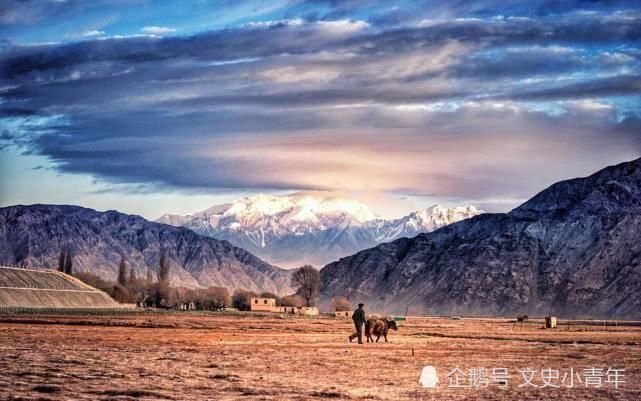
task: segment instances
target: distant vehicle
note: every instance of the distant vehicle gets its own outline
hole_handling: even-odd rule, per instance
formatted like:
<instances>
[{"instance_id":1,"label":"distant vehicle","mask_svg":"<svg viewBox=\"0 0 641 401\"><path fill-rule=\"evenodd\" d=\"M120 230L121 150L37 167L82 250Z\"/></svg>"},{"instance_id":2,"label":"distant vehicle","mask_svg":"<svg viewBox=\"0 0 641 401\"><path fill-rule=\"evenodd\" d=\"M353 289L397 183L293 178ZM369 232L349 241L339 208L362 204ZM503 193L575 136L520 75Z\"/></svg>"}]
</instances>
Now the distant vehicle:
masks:
<instances>
[{"instance_id":1,"label":"distant vehicle","mask_svg":"<svg viewBox=\"0 0 641 401\"><path fill-rule=\"evenodd\" d=\"M453 316L452 315L451 320L461 320L461 317L459 316Z\"/></svg>"}]
</instances>

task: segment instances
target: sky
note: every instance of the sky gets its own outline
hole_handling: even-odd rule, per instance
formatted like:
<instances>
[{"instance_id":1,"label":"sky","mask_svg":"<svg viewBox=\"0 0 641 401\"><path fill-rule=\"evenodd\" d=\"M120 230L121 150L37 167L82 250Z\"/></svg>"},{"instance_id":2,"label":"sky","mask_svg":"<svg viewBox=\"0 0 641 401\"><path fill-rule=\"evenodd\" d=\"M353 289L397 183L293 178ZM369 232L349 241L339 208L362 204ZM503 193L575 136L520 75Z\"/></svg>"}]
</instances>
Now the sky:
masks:
<instances>
[{"instance_id":1,"label":"sky","mask_svg":"<svg viewBox=\"0 0 641 401\"><path fill-rule=\"evenodd\" d=\"M472 204L491 212L507 211L559 180L588 175L606 166L641 157L641 4L637 1L368 1L242 1L60 0L26 1L0 1L0 206L39 203L68 203L104 210L114 209L155 219L164 213L187 213L256 193L280 194L313 190L333 192L364 201L383 217L393 217L437 203L445 205Z\"/></svg>"}]
</instances>

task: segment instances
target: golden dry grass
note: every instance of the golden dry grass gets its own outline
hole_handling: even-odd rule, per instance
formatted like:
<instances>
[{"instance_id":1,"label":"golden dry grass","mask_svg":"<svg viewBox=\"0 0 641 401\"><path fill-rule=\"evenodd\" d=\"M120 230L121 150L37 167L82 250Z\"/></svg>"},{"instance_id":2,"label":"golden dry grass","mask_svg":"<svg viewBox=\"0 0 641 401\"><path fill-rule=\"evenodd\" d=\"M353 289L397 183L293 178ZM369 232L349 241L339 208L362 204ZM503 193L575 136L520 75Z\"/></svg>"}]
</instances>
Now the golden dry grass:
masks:
<instances>
[{"instance_id":1,"label":"golden dry grass","mask_svg":"<svg viewBox=\"0 0 641 401\"><path fill-rule=\"evenodd\" d=\"M350 320L285 318L275 316L194 314L133 314L104 316L0 316L0 395L1 399L200 400L318 400L339 399L362 400L527 400L555 399L570 400L641 400L641 329L620 327L618 332L593 331L541 330L537 324L520 331L506 320L460 320L416 318L400 323L400 330L390 335L390 343L357 345L346 343L352 328ZM626 382L617 391L610 386L602 389L589 388L553 389L518 388L521 368L573 368L579 370L592 366L625 368ZM475 367L506 367L512 375L509 389L448 389L445 375L455 367L465 370ZM425 390L417 382L423 365L435 365L442 383L437 390Z\"/></svg>"}]
</instances>

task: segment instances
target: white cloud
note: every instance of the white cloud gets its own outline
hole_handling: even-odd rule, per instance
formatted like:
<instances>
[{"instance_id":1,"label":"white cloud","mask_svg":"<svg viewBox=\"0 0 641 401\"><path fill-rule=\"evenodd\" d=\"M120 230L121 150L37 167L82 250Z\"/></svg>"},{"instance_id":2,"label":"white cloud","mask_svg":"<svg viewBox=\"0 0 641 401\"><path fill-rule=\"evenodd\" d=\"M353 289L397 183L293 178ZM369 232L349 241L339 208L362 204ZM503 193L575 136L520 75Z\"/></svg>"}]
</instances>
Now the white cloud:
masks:
<instances>
[{"instance_id":1,"label":"white cloud","mask_svg":"<svg viewBox=\"0 0 641 401\"><path fill-rule=\"evenodd\" d=\"M147 34L156 35L160 35L172 33L176 31L176 28L157 26L146 26L141 29L141 31Z\"/></svg>"},{"instance_id":2,"label":"white cloud","mask_svg":"<svg viewBox=\"0 0 641 401\"><path fill-rule=\"evenodd\" d=\"M281 25L286 26L301 26L305 24L305 20L298 18L296 19L289 19L273 20L263 21L249 22L243 26L249 27L260 28L268 28Z\"/></svg>"},{"instance_id":3,"label":"white cloud","mask_svg":"<svg viewBox=\"0 0 641 401\"><path fill-rule=\"evenodd\" d=\"M367 22L359 20L337 20L335 21L320 21L316 24L324 29L333 33L338 34L351 33L355 32L360 31L369 27L369 25Z\"/></svg>"},{"instance_id":4,"label":"white cloud","mask_svg":"<svg viewBox=\"0 0 641 401\"><path fill-rule=\"evenodd\" d=\"M569 106L580 110L587 111L594 111L592 112L601 111L610 111L614 110L614 106L611 104L600 100L592 99L581 99L583 100L571 101L567 102Z\"/></svg>"},{"instance_id":5,"label":"white cloud","mask_svg":"<svg viewBox=\"0 0 641 401\"><path fill-rule=\"evenodd\" d=\"M105 33L104 31L96 30L90 30L85 32L80 36L84 37L88 37L101 36L105 35Z\"/></svg>"}]
</instances>

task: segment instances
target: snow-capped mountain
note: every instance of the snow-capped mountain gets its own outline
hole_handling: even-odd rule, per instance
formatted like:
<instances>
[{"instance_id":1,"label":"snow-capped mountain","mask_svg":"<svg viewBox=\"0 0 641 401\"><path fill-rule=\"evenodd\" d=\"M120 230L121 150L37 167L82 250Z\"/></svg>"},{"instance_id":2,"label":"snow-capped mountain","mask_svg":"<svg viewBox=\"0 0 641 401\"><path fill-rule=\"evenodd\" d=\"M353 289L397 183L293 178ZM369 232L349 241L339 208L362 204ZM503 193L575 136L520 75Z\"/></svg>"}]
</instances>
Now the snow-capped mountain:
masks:
<instances>
[{"instance_id":1,"label":"snow-capped mountain","mask_svg":"<svg viewBox=\"0 0 641 401\"><path fill-rule=\"evenodd\" d=\"M481 213L475 206L461 206L453 208L445 208L437 205L424 210L420 210L398 219L384 219L377 217L364 203L332 196L323 196L316 193L296 193L291 195L278 196L261 194L240 199L232 203L214 206L201 212L184 216L167 214L158 219L159 223L187 227L201 234L228 241L253 253L271 263L286 267L295 267L307 263L320 266L370 247L402 237L414 236Z\"/></svg>"},{"instance_id":2,"label":"snow-capped mountain","mask_svg":"<svg viewBox=\"0 0 641 401\"><path fill-rule=\"evenodd\" d=\"M439 205L436 205L426 209L415 211L401 218L392 220L379 219L373 223L365 224L371 231L375 226L378 231L378 235L376 238L376 243L388 242L403 237L412 237L421 233L430 232L449 224L475 216L483 212L471 205L446 208Z\"/></svg>"}]
</instances>

